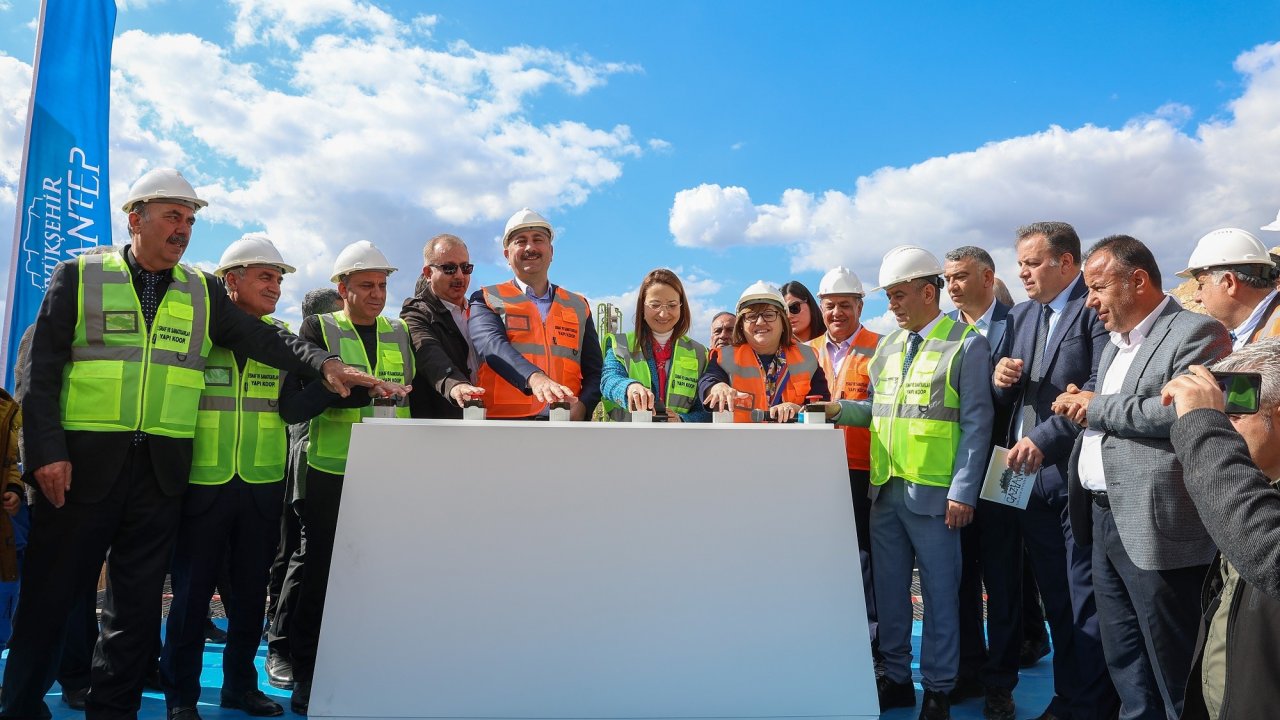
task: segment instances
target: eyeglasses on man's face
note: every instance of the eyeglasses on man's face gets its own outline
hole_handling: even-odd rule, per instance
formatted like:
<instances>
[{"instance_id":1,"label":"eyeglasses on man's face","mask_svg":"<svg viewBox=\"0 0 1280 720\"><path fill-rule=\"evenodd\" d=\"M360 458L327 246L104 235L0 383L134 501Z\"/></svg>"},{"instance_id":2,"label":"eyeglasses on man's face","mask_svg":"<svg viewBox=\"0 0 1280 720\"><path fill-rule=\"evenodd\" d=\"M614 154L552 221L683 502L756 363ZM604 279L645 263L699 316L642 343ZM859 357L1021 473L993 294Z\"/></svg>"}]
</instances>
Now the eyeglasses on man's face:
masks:
<instances>
[{"instance_id":1,"label":"eyeglasses on man's face","mask_svg":"<svg viewBox=\"0 0 1280 720\"><path fill-rule=\"evenodd\" d=\"M464 275L470 275L474 270L474 264L468 263L459 264L450 262L441 264L429 264L429 266L438 269L447 275L455 275L460 268Z\"/></svg>"},{"instance_id":2,"label":"eyeglasses on man's face","mask_svg":"<svg viewBox=\"0 0 1280 720\"><path fill-rule=\"evenodd\" d=\"M781 314L776 310L767 310L760 312L750 312L743 315L744 322L750 324L759 322L772 323L777 321Z\"/></svg>"}]
</instances>

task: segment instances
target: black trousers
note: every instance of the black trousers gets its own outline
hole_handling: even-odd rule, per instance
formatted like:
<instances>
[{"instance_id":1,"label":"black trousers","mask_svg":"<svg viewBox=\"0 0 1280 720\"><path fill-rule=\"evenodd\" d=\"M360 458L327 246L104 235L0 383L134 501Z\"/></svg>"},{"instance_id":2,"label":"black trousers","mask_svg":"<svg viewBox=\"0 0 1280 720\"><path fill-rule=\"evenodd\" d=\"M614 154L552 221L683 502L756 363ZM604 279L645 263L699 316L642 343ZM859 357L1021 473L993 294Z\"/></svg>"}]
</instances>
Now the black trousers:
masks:
<instances>
[{"instance_id":1,"label":"black trousers","mask_svg":"<svg viewBox=\"0 0 1280 720\"><path fill-rule=\"evenodd\" d=\"M306 479L306 497L303 514L306 563L299 586L297 603L290 629L290 643L295 681L310 682L313 676L336 532L336 527L344 477L308 468Z\"/></svg>"},{"instance_id":2,"label":"black trousers","mask_svg":"<svg viewBox=\"0 0 1280 720\"><path fill-rule=\"evenodd\" d=\"M101 635L93 656L87 718L134 718L140 705L144 676L156 651L156 630L160 622L162 589L180 516L182 497L163 495L154 474L147 442L131 448L121 472L104 500L91 503L68 502L56 509L41 495L37 495L10 651L0 695L0 716L48 718L50 713L43 700L58 673L62 642L70 613L88 587L95 587L100 568L110 549ZM72 461L77 462L92 463L92 457Z\"/></svg>"},{"instance_id":3,"label":"black trousers","mask_svg":"<svg viewBox=\"0 0 1280 720\"><path fill-rule=\"evenodd\" d=\"M268 615L267 643L269 651L287 659L292 658L292 648L290 642L292 624L296 613L300 586L306 570L306 530L302 517L305 500L296 500L283 510L282 528L286 524L296 527L296 544L282 542L276 562L283 556L285 561L277 595L271 599ZM277 566L273 565L272 574L276 573ZM290 554L282 555L288 549Z\"/></svg>"},{"instance_id":4,"label":"black trousers","mask_svg":"<svg viewBox=\"0 0 1280 720\"><path fill-rule=\"evenodd\" d=\"M82 591L73 609L67 619L65 636L63 640L57 680L64 694L89 687L91 680L91 671L93 654L99 635L96 607L97 599L96 583Z\"/></svg>"},{"instance_id":5,"label":"black trousers","mask_svg":"<svg viewBox=\"0 0 1280 720\"><path fill-rule=\"evenodd\" d=\"M1177 719L1181 712L1200 623L1200 592L1208 569L1206 565L1166 570L1145 570L1134 565L1123 545L1111 510L1096 505L1091 509L1093 517L1093 577L1106 663L1121 699L1120 720L1155 718Z\"/></svg>"},{"instance_id":6,"label":"black trousers","mask_svg":"<svg viewBox=\"0 0 1280 720\"><path fill-rule=\"evenodd\" d=\"M236 476L224 485L212 486L193 485L188 488L172 564L173 597L166 627L166 639L160 658L161 678L168 708L194 707L199 699L208 608L222 568L229 569L229 582L221 588L228 619L228 635L223 654L223 690L238 694L259 687L254 659L262 636L268 570L277 545L277 533L284 489L283 482L252 486Z\"/></svg>"}]
</instances>

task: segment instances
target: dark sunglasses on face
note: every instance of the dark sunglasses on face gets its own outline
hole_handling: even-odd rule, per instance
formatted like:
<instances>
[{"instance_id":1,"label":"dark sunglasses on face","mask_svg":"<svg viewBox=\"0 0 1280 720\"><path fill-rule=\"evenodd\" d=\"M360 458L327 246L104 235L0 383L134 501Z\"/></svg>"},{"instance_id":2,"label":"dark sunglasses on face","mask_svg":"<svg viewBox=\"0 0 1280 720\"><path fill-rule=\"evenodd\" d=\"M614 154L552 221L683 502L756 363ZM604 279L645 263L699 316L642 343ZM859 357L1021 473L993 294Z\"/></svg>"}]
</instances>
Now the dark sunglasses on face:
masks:
<instances>
[{"instance_id":1,"label":"dark sunglasses on face","mask_svg":"<svg viewBox=\"0 0 1280 720\"><path fill-rule=\"evenodd\" d=\"M450 262L442 264L429 264L430 267L437 268L447 275L455 275L460 268L464 275L471 275L475 267L474 264L466 263L459 264Z\"/></svg>"},{"instance_id":2,"label":"dark sunglasses on face","mask_svg":"<svg viewBox=\"0 0 1280 720\"><path fill-rule=\"evenodd\" d=\"M787 306L790 314L794 315L799 314L803 305L800 301L796 301L791 303Z\"/></svg>"}]
</instances>

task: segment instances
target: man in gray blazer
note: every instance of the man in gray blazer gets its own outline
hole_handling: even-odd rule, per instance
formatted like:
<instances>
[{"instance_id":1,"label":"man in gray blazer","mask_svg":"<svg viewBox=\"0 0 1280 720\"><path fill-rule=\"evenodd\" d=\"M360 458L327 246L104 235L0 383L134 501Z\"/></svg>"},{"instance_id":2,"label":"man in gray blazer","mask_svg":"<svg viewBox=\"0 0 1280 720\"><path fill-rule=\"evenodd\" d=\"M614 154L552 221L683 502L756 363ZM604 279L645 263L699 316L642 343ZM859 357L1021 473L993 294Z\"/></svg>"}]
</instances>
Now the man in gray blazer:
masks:
<instances>
[{"instance_id":1,"label":"man in gray blazer","mask_svg":"<svg viewBox=\"0 0 1280 720\"><path fill-rule=\"evenodd\" d=\"M1089 302L1112 336L1100 359L1096 394L1068 387L1053 409L1086 427L1072 451L1069 511L1075 538L1082 544L1092 539L1093 579L1106 663L1121 700L1120 718L1177 718L1181 709L1199 621L1199 592L1215 548L1183 484L1183 472L1168 437L1177 413L1160 402L1163 385L1193 365L1208 365L1231 351L1226 329L1214 319L1186 311L1162 291L1160 270L1149 248L1130 236L1111 236L1096 243L1083 266Z\"/></svg>"}]
</instances>

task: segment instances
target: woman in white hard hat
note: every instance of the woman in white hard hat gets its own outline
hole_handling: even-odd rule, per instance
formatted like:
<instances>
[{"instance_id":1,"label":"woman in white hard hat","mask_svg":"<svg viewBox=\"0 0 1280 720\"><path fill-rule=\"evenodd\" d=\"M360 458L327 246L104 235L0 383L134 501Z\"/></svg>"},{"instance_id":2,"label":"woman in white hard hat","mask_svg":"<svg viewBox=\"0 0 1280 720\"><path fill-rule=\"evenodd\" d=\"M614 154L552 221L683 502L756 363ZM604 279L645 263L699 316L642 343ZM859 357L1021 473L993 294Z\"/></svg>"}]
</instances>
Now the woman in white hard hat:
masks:
<instances>
[{"instance_id":1,"label":"woman in white hard hat","mask_svg":"<svg viewBox=\"0 0 1280 720\"><path fill-rule=\"evenodd\" d=\"M794 280L782 285L781 290L788 315L788 319L793 335L798 342L805 343L822 336L827 330L819 303L805 285Z\"/></svg>"},{"instance_id":2,"label":"woman in white hard hat","mask_svg":"<svg viewBox=\"0 0 1280 720\"><path fill-rule=\"evenodd\" d=\"M735 411L735 422L747 422L763 415L776 422L791 422L802 409L808 397L816 397L824 401L829 398L828 383L814 351L804 344L798 343L786 318L786 306L782 295L776 287L762 281L749 286L739 298L732 346L713 351L706 372L698 382L698 394L707 407L715 411Z\"/></svg>"},{"instance_id":3,"label":"woman in white hard hat","mask_svg":"<svg viewBox=\"0 0 1280 720\"><path fill-rule=\"evenodd\" d=\"M697 397L696 386L707 365L708 349L686 335L691 323L689 304L680 279L669 269L656 269L647 274L639 289L635 314L635 332L609 335L604 338L604 362L601 380L601 389L605 410L611 420L628 421L632 410L656 411L670 421L707 422L711 417Z\"/></svg>"}]
</instances>

